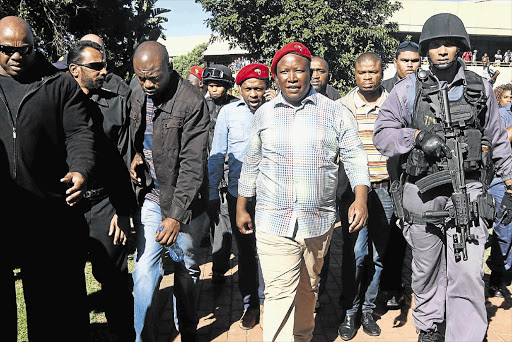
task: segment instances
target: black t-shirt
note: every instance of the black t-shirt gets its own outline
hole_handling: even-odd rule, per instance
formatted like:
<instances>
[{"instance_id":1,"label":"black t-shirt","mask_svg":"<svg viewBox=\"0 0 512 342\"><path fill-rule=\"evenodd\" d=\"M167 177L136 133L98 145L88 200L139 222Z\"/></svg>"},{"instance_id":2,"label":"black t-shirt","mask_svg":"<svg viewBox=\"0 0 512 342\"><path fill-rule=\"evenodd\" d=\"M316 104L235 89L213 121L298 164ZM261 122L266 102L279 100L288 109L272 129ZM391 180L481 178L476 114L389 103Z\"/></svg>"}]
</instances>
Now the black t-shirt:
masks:
<instances>
[{"instance_id":1,"label":"black t-shirt","mask_svg":"<svg viewBox=\"0 0 512 342\"><path fill-rule=\"evenodd\" d=\"M0 75L0 89L3 93L7 102L7 105L12 116L16 117L21 102L23 98L26 94L31 83L21 83L11 77L7 76Z\"/></svg>"}]
</instances>

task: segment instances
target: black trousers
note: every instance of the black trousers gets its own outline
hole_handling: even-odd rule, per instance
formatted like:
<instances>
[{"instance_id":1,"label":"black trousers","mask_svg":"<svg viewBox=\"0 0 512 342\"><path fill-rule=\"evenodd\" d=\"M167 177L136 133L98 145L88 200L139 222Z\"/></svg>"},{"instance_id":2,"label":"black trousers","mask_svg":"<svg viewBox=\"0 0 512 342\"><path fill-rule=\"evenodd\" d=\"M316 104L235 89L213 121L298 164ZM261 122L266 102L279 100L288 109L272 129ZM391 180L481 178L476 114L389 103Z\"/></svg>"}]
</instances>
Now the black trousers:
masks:
<instances>
[{"instance_id":1,"label":"black trousers","mask_svg":"<svg viewBox=\"0 0 512 342\"><path fill-rule=\"evenodd\" d=\"M21 268L20 276L23 286L23 292L26 305L28 337L29 341L89 341L89 316L86 303L86 287L84 269L87 244L87 227L82 213L75 208L67 206L64 201L47 200L41 201L18 203L6 214L14 218L4 224L4 245L1 252L6 262L3 270L7 284L7 290L2 291L2 301L7 312L2 324L2 340L17 341L17 314L13 268Z\"/></svg>"},{"instance_id":2,"label":"black trousers","mask_svg":"<svg viewBox=\"0 0 512 342\"><path fill-rule=\"evenodd\" d=\"M384 267L381 278L380 287L381 291L395 292L400 293L404 290L409 293L412 293L411 285L412 271L412 250L410 245L406 242L400 227L396 225L397 218L393 215L390 225L390 236L387 248L387 252L384 258Z\"/></svg>"},{"instance_id":3,"label":"black trousers","mask_svg":"<svg viewBox=\"0 0 512 342\"><path fill-rule=\"evenodd\" d=\"M127 261L128 253L127 245L113 245L113 236L108 235L111 220L116 212L114 208L107 197L101 200L87 203L89 204L84 215L89 228L88 258L92 266L92 272L96 280L101 283L105 308L105 313L111 332L115 334L120 341L131 341L135 340L133 305L133 296L131 291L130 278Z\"/></svg>"}]
</instances>

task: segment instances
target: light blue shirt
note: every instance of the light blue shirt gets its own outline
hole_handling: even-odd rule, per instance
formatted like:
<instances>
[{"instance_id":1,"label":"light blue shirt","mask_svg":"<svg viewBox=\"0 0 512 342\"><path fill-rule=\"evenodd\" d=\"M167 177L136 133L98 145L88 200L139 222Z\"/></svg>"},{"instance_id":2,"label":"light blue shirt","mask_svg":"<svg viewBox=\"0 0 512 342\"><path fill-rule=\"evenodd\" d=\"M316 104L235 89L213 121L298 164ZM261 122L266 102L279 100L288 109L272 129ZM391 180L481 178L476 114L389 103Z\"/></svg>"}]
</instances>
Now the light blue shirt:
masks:
<instances>
[{"instance_id":1,"label":"light blue shirt","mask_svg":"<svg viewBox=\"0 0 512 342\"><path fill-rule=\"evenodd\" d=\"M507 106L500 106L499 108L499 112L502 120L504 124L505 128L512 126L512 104L508 104Z\"/></svg>"},{"instance_id":2,"label":"light blue shirt","mask_svg":"<svg viewBox=\"0 0 512 342\"><path fill-rule=\"evenodd\" d=\"M253 117L253 114L243 99L238 101L230 103L222 107L218 116L215 128L210 156L208 163L209 179L209 196L210 200L219 198L218 186L224 174L224 164L227 156L228 168L228 191L233 197L238 197L238 181L244 157L249 141Z\"/></svg>"},{"instance_id":3,"label":"light blue shirt","mask_svg":"<svg viewBox=\"0 0 512 342\"><path fill-rule=\"evenodd\" d=\"M310 93L297 108L287 103L281 94L261 106L255 113L251 134L239 181L239 195L248 198L256 195L255 225L259 231L278 236L310 238L323 235L332 227L336 217L335 201L338 176L338 159L342 160L345 166L347 175L353 188L359 185L370 186L367 157L357 129L354 117L343 107L324 96L316 93L312 87Z\"/></svg>"}]
</instances>

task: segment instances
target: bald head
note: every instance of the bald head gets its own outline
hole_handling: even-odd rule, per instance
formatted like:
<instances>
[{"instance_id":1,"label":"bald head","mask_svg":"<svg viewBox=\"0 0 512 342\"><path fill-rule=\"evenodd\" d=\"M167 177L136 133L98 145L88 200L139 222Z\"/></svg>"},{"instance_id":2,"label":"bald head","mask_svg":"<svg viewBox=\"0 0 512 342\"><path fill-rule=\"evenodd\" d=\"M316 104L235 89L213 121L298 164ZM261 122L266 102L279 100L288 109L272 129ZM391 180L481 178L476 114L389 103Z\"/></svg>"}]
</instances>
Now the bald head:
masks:
<instances>
[{"instance_id":1,"label":"bald head","mask_svg":"<svg viewBox=\"0 0 512 342\"><path fill-rule=\"evenodd\" d=\"M94 34L86 34L79 40L82 41L92 41L96 43L102 47L104 47L104 45L103 41L98 35Z\"/></svg>"},{"instance_id":2,"label":"bald head","mask_svg":"<svg viewBox=\"0 0 512 342\"><path fill-rule=\"evenodd\" d=\"M151 60L159 60L166 64L170 63L169 62L169 58L168 53L165 47L161 44L155 41L146 41L139 45L134 54L133 58L133 62L143 62Z\"/></svg>"},{"instance_id":3,"label":"bald head","mask_svg":"<svg viewBox=\"0 0 512 342\"><path fill-rule=\"evenodd\" d=\"M162 97L169 83L172 69L166 48L160 43L153 41L147 41L139 45L134 54L133 59L133 67L138 79L139 83L148 96L157 101Z\"/></svg>"},{"instance_id":4,"label":"bald head","mask_svg":"<svg viewBox=\"0 0 512 342\"><path fill-rule=\"evenodd\" d=\"M4 75L8 75L16 78L21 77L34 61L35 54L33 46L34 42L32 31L28 23L24 20L18 17L12 16L8 16L0 19L0 45L5 46L0 53L0 73Z\"/></svg>"},{"instance_id":5,"label":"bald head","mask_svg":"<svg viewBox=\"0 0 512 342\"><path fill-rule=\"evenodd\" d=\"M28 44L33 44L33 35L30 26L26 21L21 18L13 16L8 16L0 19L0 44L5 39L14 39L25 42Z\"/></svg>"}]
</instances>

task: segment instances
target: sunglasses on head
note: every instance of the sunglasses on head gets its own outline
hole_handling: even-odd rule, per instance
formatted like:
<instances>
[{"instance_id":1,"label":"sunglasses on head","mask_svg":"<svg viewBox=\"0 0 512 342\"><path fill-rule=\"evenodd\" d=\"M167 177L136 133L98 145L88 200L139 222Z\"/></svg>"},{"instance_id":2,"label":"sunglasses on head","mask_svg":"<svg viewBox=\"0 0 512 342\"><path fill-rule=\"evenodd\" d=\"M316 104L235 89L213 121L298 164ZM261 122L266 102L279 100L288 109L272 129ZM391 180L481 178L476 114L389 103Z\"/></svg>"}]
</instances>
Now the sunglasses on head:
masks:
<instances>
[{"instance_id":1,"label":"sunglasses on head","mask_svg":"<svg viewBox=\"0 0 512 342\"><path fill-rule=\"evenodd\" d=\"M27 55L31 53L33 51L34 47L33 45L28 45L19 47L3 45L0 45L0 52L6 55L11 56L15 54L17 52L21 55Z\"/></svg>"},{"instance_id":2,"label":"sunglasses on head","mask_svg":"<svg viewBox=\"0 0 512 342\"><path fill-rule=\"evenodd\" d=\"M75 65L86 67L96 71L100 71L104 69L107 69L107 62L93 62L91 63L82 63L84 64L76 63L73 64L77 64Z\"/></svg>"},{"instance_id":3,"label":"sunglasses on head","mask_svg":"<svg viewBox=\"0 0 512 342\"><path fill-rule=\"evenodd\" d=\"M224 74L221 70L213 68L207 68L203 71L202 75L202 78L212 77L217 78L221 78L225 75Z\"/></svg>"},{"instance_id":4,"label":"sunglasses on head","mask_svg":"<svg viewBox=\"0 0 512 342\"><path fill-rule=\"evenodd\" d=\"M398 47L398 49L401 49L406 47L410 45L415 48L418 49L419 49L419 45L417 43L410 41L405 41L401 43L400 43Z\"/></svg>"}]
</instances>

